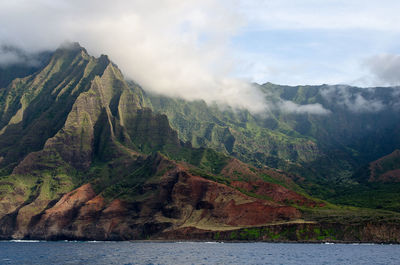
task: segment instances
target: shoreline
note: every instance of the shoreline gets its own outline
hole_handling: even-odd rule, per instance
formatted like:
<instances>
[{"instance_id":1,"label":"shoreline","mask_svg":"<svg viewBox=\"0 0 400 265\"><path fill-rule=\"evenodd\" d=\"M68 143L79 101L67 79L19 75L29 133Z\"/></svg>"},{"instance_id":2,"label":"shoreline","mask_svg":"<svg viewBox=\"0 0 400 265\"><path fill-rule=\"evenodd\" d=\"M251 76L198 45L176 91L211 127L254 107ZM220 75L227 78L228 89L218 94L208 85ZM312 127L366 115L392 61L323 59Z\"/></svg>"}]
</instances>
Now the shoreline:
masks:
<instances>
[{"instance_id":1,"label":"shoreline","mask_svg":"<svg viewBox=\"0 0 400 265\"><path fill-rule=\"evenodd\" d=\"M1 239L0 243L8 242L11 243L37 243L50 242L81 243L127 243L125 242L134 243L202 243L219 244L256 243L279 244L325 244L327 245L332 244L355 245L400 245L400 243L393 242L363 241L339 241L341 240L333 241L291 241L287 240L269 241L243 240L195 240L197 239L189 240L166 240L162 239L136 240L78 240L53 240L31 239Z\"/></svg>"}]
</instances>

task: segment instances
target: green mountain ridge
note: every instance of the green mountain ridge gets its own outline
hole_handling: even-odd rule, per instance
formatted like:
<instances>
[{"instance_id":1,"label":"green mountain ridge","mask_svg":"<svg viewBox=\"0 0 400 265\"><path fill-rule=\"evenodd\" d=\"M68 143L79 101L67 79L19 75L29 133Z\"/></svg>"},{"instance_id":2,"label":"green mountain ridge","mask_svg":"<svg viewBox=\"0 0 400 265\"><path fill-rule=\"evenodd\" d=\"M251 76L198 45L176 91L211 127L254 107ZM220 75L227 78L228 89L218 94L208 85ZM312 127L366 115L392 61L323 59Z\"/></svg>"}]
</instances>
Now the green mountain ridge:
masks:
<instances>
[{"instance_id":1,"label":"green mountain ridge","mask_svg":"<svg viewBox=\"0 0 400 265\"><path fill-rule=\"evenodd\" d=\"M137 88L129 88L120 71L105 55L95 59L76 43L70 47L57 50L47 65L40 71L30 76L13 80L6 89L2 90L1 119L3 123L0 138L2 175L0 179L0 238L43 238L50 239L65 238L132 239L153 236L167 229L173 230L183 226L212 229L228 229L280 220L288 220L300 217L300 212L288 203L277 203L265 195L246 192L231 184L231 176L220 173L235 161L208 148L192 148L190 144L179 140L176 132L171 128L165 115L157 114L146 108L142 91ZM245 215L233 216L227 209L238 212L247 211L257 206L255 221ZM308 199L282 187L283 192L296 199L292 203L311 203ZM252 179L261 181L260 173L251 172ZM248 166L240 166L235 172L239 173ZM239 183L250 177L243 175Z\"/></svg>"},{"instance_id":2,"label":"green mountain ridge","mask_svg":"<svg viewBox=\"0 0 400 265\"><path fill-rule=\"evenodd\" d=\"M268 83L259 88L265 93L267 102L289 100L300 105L317 103L331 112L321 115L309 113L292 113L277 109L267 113L266 117L251 113L245 110L222 110L215 106L209 106L203 101L191 102L147 93L154 110L167 115L181 138L189 140L196 146L207 146L236 157L260 167L267 166L284 170L297 175L305 181L298 183L313 195L327 199L336 196L337 189L357 185L358 181L357 171L370 162L393 151L400 146L399 127L398 89L393 87L367 89L345 86L281 86ZM368 104L375 104L379 109L366 109ZM363 104L359 104L360 98Z\"/></svg>"},{"instance_id":3,"label":"green mountain ridge","mask_svg":"<svg viewBox=\"0 0 400 265\"><path fill-rule=\"evenodd\" d=\"M321 115L284 113L279 110L272 111L266 116L255 115L245 110L221 110L216 106L208 106L202 101L190 102L150 94L133 82L127 82L118 68L107 56L92 57L77 43L54 52L46 65L30 75L16 78L0 91L0 238L122 240L126 239L207 238L218 239L219 235L232 239L283 240L362 240L378 242L398 242L400 233L399 217L396 206L380 207L391 211L337 206L315 197L332 199L336 186L323 186L345 175L341 188L361 187L356 178L351 176L356 168L371 157L353 158L353 153L363 151L358 145L351 146L343 139L329 136L337 121L328 124ZM303 104L298 90L292 98L268 84L261 88L268 90L265 97L277 97ZM374 118L370 120L385 125L391 121ZM379 227L390 234L382 236L374 231ZM339 234L344 225L350 228L348 235ZM396 143L397 137L393 131L393 138L387 139L387 143ZM319 103L325 107L325 103L309 99L307 103ZM376 147L382 153L386 151L386 145ZM316 93L304 97L321 97ZM312 125L301 127L303 121ZM315 188L324 192L312 193ZM338 146L337 150L329 150L333 146ZM273 225L281 228L270 230ZM339 176L332 173L337 169ZM370 204L360 204L368 208Z\"/></svg>"}]
</instances>

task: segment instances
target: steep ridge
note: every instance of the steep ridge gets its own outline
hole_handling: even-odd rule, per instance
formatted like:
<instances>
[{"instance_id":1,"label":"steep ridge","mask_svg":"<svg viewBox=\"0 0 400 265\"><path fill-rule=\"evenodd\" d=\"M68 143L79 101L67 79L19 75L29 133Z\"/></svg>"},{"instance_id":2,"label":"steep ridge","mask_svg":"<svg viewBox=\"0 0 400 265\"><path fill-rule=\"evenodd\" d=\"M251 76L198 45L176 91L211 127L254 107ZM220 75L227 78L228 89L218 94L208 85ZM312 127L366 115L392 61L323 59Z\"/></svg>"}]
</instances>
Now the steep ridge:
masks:
<instances>
[{"instance_id":1,"label":"steep ridge","mask_svg":"<svg viewBox=\"0 0 400 265\"><path fill-rule=\"evenodd\" d=\"M370 175L369 176L368 181L373 182L400 182L400 150L397 149L390 154L370 163L369 168Z\"/></svg>"},{"instance_id":2,"label":"steep ridge","mask_svg":"<svg viewBox=\"0 0 400 265\"><path fill-rule=\"evenodd\" d=\"M253 114L246 110L234 110L230 109L222 110L216 105L209 106L203 101L197 101L191 102L180 99L176 99L150 93L146 93L151 105L155 112L159 112L167 115L171 122L171 124L178 132L181 138L191 142L195 147L209 147L225 153L233 155L242 160L248 162L252 162L261 165L267 165L277 167L286 161L301 162L315 161L321 153L313 138L303 136L278 119L274 118L274 113L268 110L262 115Z\"/></svg>"},{"instance_id":3,"label":"steep ridge","mask_svg":"<svg viewBox=\"0 0 400 265\"><path fill-rule=\"evenodd\" d=\"M0 53L5 53L17 58L17 60L13 62L0 62L0 88L4 88L8 86L10 82L17 78L22 78L32 74L40 70L43 66L47 65L52 54L51 52L47 51L36 53L27 53L17 47L13 46L5 45L0 45Z\"/></svg>"},{"instance_id":4,"label":"steep ridge","mask_svg":"<svg viewBox=\"0 0 400 265\"><path fill-rule=\"evenodd\" d=\"M208 105L202 101L189 102L182 99L175 99L149 93L145 93L155 112L166 114L171 122L171 126L178 131L179 137L191 141L195 147L209 147L257 166L277 168L290 173L293 180L311 195L335 202L337 197L342 196L342 191L354 189L362 189L360 169L369 163L400 147L400 127L398 97L399 88L393 87L364 89L355 87L322 85L318 86L281 86L269 83L259 86L271 108L262 115L251 113L246 110L236 110L222 109L215 105ZM285 102L289 101L301 107L311 103L326 111L322 113L292 112L285 110ZM372 207L376 206L367 204L363 206Z\"/></svg>"},{"instance_id":5,"label":"steep ridge","mask_svg":"<svg viewBox=\"0 0 400 265\"><path fill-rule=\"evenodd\" d=\"M178 227L198 227L216 230L244 225L250 225L263 224L284 218L297 218L301 215L294 207L282 206L249 197L224 185L191 175L177 165L174 169L170 164L171 169L157 179L150 182L145 182L143 186L143 193L132 202L117 198L108 203L101 195L96 196L90 184L85 185L63 196L55 206L45 211L30 224L31 228L30 237L51 239L68 238L88 239L94 237L98 239L141 239L156 235L165 230L171 231ZM160 156L156 158L160 164L172 162L165 161Z\"/></svg>"},{"instance_id":6,"label":"steep ridge","mask_svg":"<svg viewBox=\"0 0 400 265\"><path fill-rule=\"evenodd\" d=\"M21 159L31 152L37 151L42 149L47 139L55 135L61 128L77 97L83 92L89 90L91 79L103 72L109 61L105 56L96 59L89 56L82 47L72 46L67 49L60 49L55 52L48 65L37 74L14 80L6 89L1 91L0 116L0 127L1 131L0 146L0 167L10 170L19 163Z\"/></svg>"},{"instance_id":7,"label":"steep ridge","mask_svg":"<svg viewBox=\"0 0 400 265\"><path fill-rule=\"evenodd\" d=\"M129 87L118 68L105 55L98 58L91 57L77 43L70 47L57 50L53 55L48 65L33 75L14 80L6 89L1 91L0 115L2 123L0 138L1 169L0 188L0 238L79 239L92 239L111 240L155 238L182 228L202 229L208 231L231 230L280 222L302 221L304 210L298 207L314 208L325 207L324 203L301 194L302 190L287 177L283 175L276 176L270 172L252 167L207 148L195 148L179 139L177 133L170 126L166 115L154 113L147 106L142 90L138 87ZM260 189L247 189L240 186L251 180Z\"/></svg>"},{"instance_id":8,"label":"steep ridge","mask_svg":"<svg viewBox=\"0 0 400 265\"><path fill-rule=\"evenodd\" d=\"M354 175L354 178L360 183L356 186L351 186L343 189L336 193L335 198L331 198L333 202L343 204L380 209L385 209L393 211L400 212L400 199L398 195L400 191L399 174L400 152L396 149L395 151L367 164L359 169Z\"/></svg>"}]
</instances>

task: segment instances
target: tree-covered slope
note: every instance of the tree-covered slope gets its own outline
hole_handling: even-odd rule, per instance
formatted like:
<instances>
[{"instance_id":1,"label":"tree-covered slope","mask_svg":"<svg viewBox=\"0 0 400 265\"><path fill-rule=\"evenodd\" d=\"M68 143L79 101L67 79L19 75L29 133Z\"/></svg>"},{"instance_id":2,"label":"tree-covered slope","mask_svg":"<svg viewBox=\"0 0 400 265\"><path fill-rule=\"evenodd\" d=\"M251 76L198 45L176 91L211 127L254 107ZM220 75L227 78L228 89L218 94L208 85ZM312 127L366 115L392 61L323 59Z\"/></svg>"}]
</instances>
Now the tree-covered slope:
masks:
<instances>
[{"instance_id":1,"label":"tree-covered slope","mask_svg":"<svg viewBox=\"0 0 400 265\"><path fill-rule=\"evenodd\" d=\"M393 87L365 89L347 86L281 86L268 83L258 87L264 93L268 108L265 113L254 114L244 110L221 109L214 105L208 105L202 101L189 102L182 99L174 99L163 96L147 93L152 108L157 112L166 114L182 139L190 140L196 146L211 147L258 166L267 166L281 169L297 175L297 182L313 195L325 198L334 198L345 188L354 187L358 182L357 171L368 163L400 147L400 123L399 88ZM304 107L317 105L321 111L304 111Z\"/></svg>"},{"instance_id":2,"label":"tree-covered slope","mask_svg":"<svg viewBox=\"0 0 400 265\"><path fill-rule=\"evenodd\" d=\"M235 156L246 161L257 163L261 165L266 164L275 167L290 161L297 162L313 161L319 157L319 151L314 140L310 137L304 136L292 129L285 123L273 116L273 112L253 115L248 110L235 110L228 108L224 110L215 105L209 106L203 101L199 101L189 102L182 99L176 99L147 93L152 108L157 112L166 114L169 118L173 127L176 128L181 138L192 142L193 146L206 146Z\"/></svg>"},{"instance_id":3,"label":"tree-covered slope","mask_svg":"<svg viewBox=\"0 0 400 265\"><path fill-rule=\"evenodd\" d=\"M311 197L283 172L251 166L229 156L206 147L195 148L186 138L180 139L178 133L172 128L166 115L153 112L144 92L137 86L129 86L118 68L104 54L98 58L91 57L78 43L55 51L48 64L31 75L13 80L8 86L0 91L0 119L1 123L0 144L0 238L81 239L139 239L163 237L181 229L194 229L204 231L231 231L248 227L281 223L296 223L319 222L309 213L322 208L342 212L340 208ZM393 218L397 218L397 214L389 213ZM357 216L357 210L350 211Z\"/></svg>"}]
</instances>

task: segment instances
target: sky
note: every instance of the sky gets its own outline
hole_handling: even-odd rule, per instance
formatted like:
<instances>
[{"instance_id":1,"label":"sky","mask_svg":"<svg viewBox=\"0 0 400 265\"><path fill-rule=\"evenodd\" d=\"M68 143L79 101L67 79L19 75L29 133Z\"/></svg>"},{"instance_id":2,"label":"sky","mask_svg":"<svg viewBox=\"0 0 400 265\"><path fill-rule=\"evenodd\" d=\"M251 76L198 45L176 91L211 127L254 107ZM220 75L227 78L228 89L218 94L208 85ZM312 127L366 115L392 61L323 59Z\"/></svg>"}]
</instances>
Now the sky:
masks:
<instances>
[{"instance_id":1,"label":"sky","mask_svg":"<svg viewBox=\"0 0 400 265\"><path fill-rule=\"evenodd\" d=\"M390 0L369 1L353 0L157 0L150 1L134 0L0 0L0 46L13 45L32 53L43 50L56 48L66 41L78 42L93 55L107 54L120 68L126 77L134 80L150 91L191 100L198 99L249 109L255 112L272 106L265 103L263 96L251 82L294 85L317 84L346 84L366 87L400 85L400 1ZM0 66L24 60L30 56L21 57L8 49L0 48ZM286 102L283 106L296 112L324 113L320 106L314 104L300 108L292 102Z\"/></svg>"},{"instance_id":2,"label":"sky","mask_svg":"<svg viewBox=\"0 0 400 265\"><path fill-rule=\"evenodd\" d=\"M243 68L238 70L237 74L254 81L262 83L268 81L280 84L296 85L301 84L347 84L361 86L377 86L398 85L400 81L400 17L397 13L400 9L400 1L386 0L379 1L371 0L367 1L357 0L280 0L264 1L242 1L239 8L247 20L246 24L234 38L233 44L243 59Z\"/></svg>"}]
</instances>

